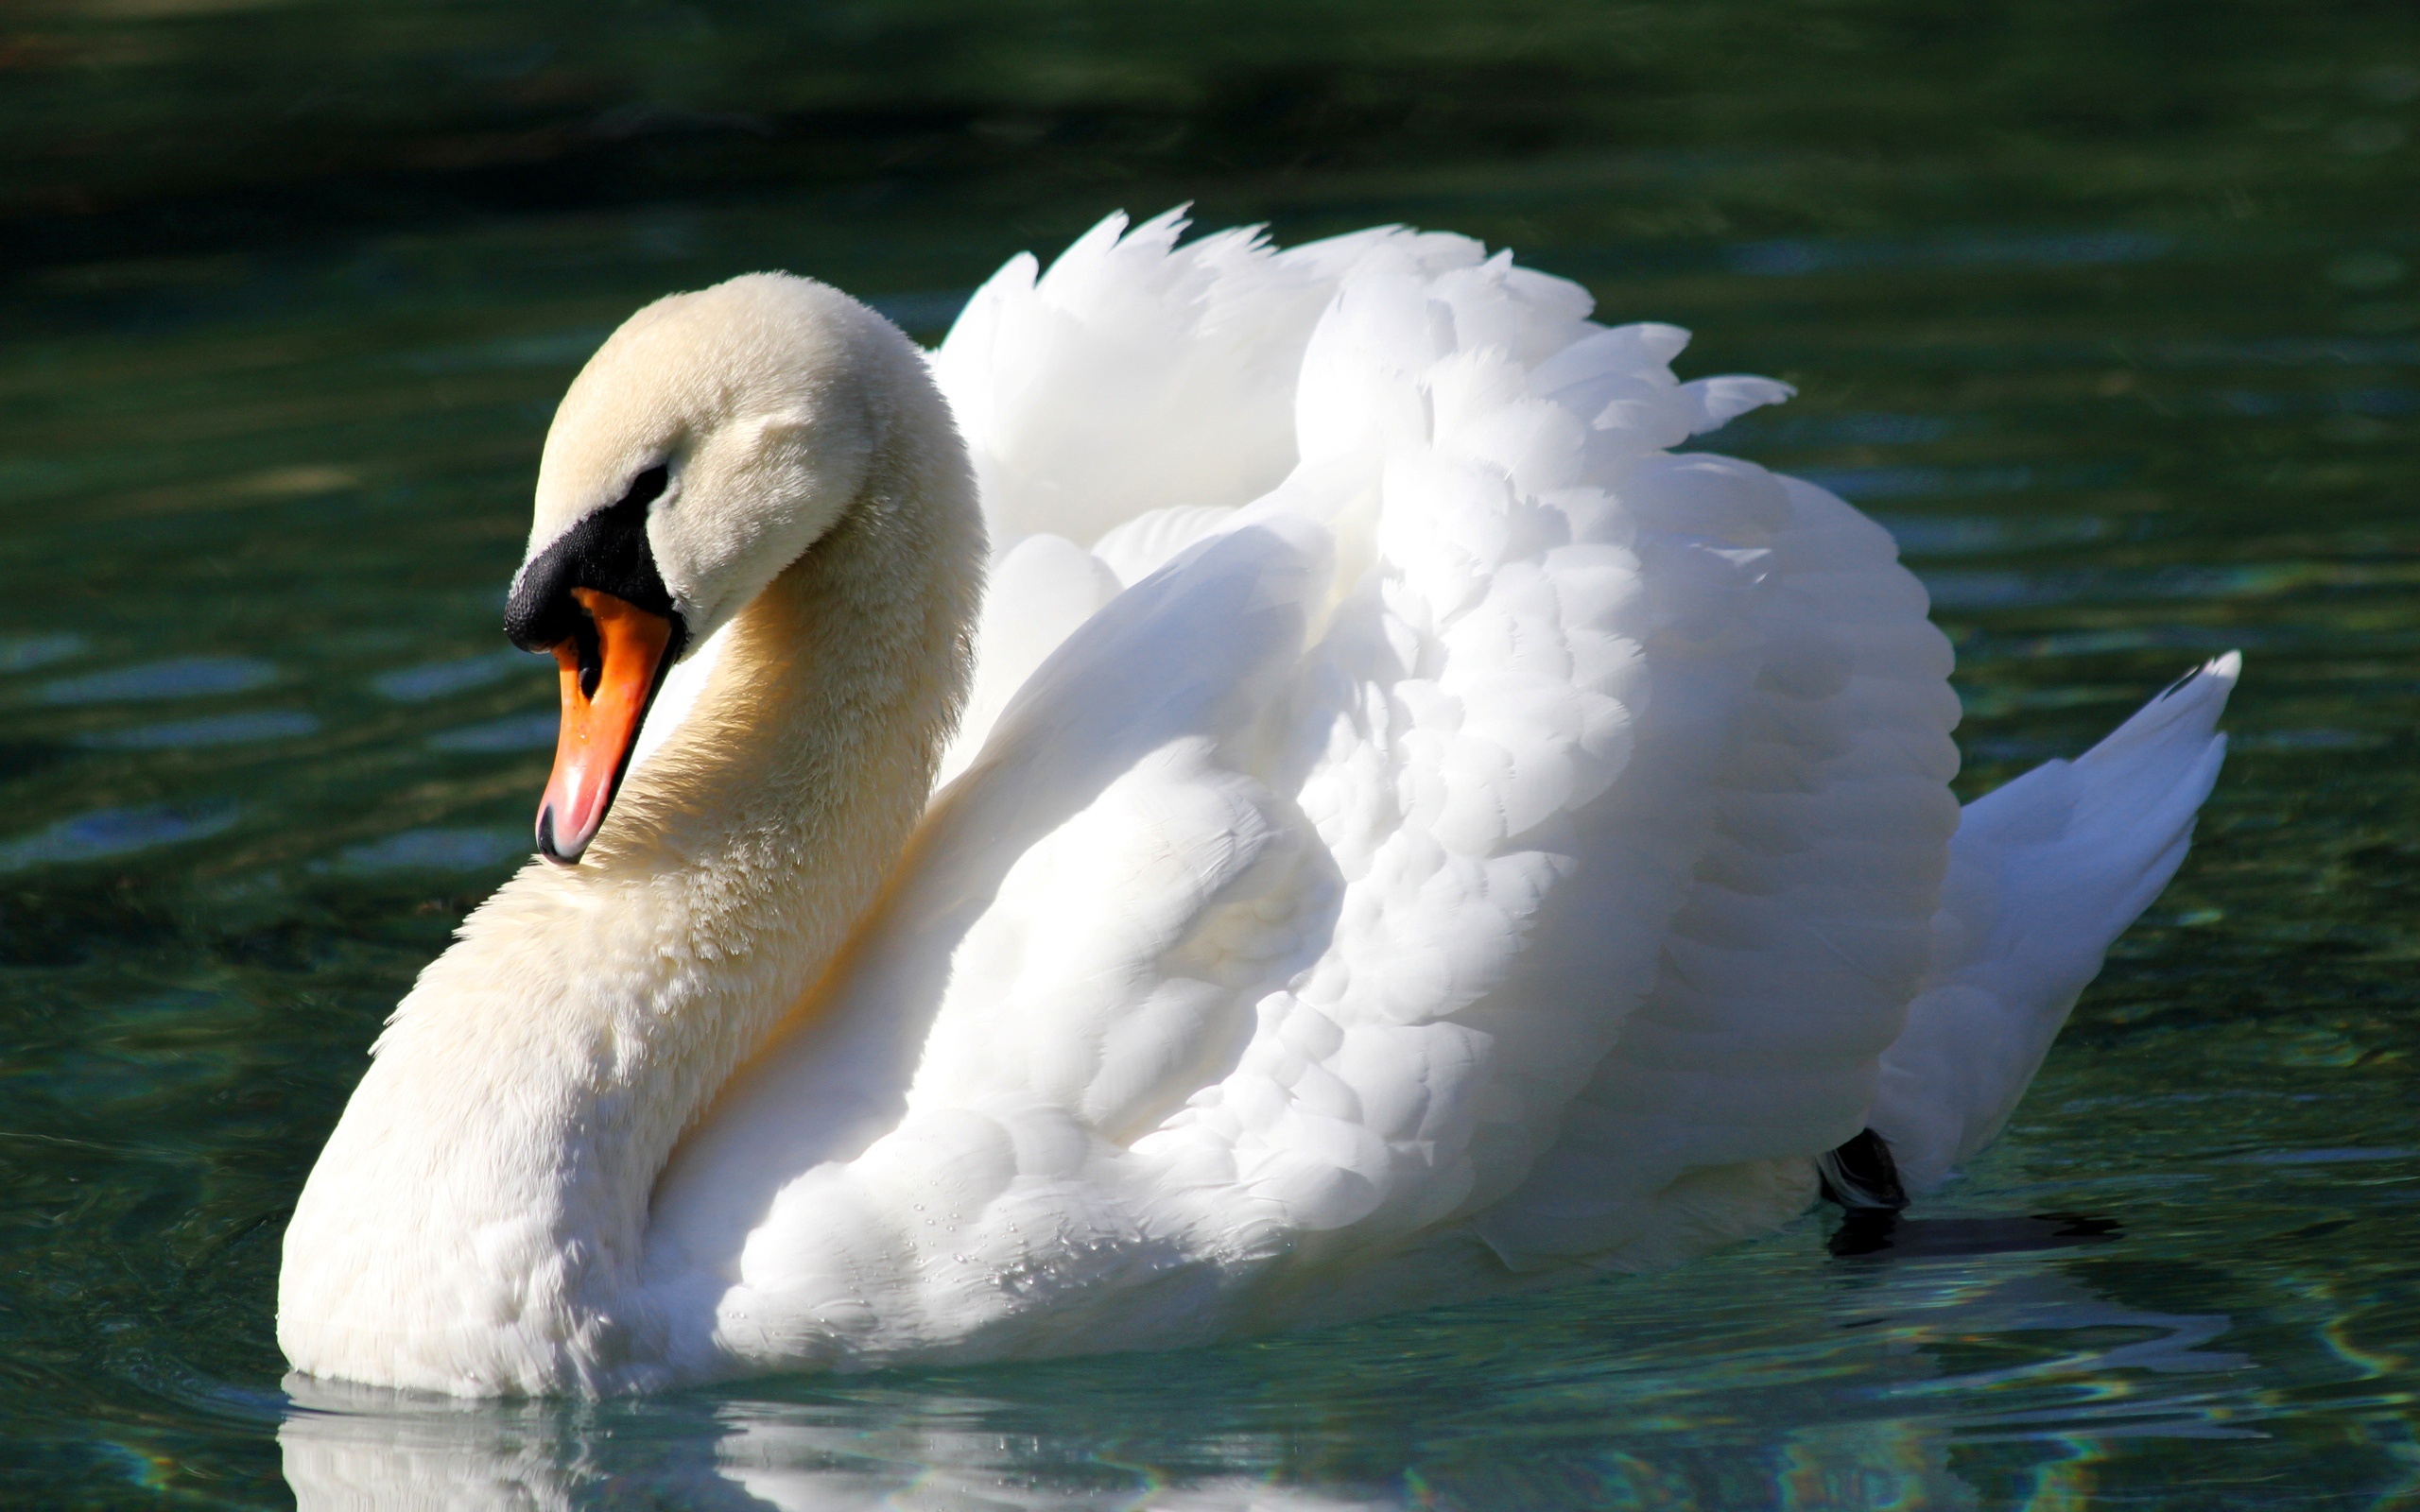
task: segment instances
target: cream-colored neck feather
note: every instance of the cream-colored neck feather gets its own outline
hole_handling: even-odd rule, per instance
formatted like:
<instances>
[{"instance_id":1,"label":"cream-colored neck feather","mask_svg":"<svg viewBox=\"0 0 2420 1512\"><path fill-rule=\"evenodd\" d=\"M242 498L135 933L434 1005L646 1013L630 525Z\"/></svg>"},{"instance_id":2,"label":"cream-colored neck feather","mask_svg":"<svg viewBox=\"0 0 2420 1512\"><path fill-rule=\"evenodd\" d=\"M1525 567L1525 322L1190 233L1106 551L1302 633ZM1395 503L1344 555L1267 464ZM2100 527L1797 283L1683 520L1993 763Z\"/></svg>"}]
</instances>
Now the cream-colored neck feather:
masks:
<instances>
[{"instance_id":1,"label":"cream-colored neck feather","mask_svg":"<svg viewBox=\"0 0 2420 1512\"><path fill-rule=\"evenodd\" d=\"M650 1189L678 1140L809 985L876 892L925 804L938 754L964 694L983 553L980 519L954 430L921 370L890 373L882 429L860 495L828 532L735 615L707 685L664 747L632 770L600 834L576 868L530 864L466 921L458 943L426 971L396 1014L296 1209L281 1283L279 1341L301 1370L382 1383L466 1393L613 1388L658 1342L635 1286Z\"/></svg>"}]
</instances>

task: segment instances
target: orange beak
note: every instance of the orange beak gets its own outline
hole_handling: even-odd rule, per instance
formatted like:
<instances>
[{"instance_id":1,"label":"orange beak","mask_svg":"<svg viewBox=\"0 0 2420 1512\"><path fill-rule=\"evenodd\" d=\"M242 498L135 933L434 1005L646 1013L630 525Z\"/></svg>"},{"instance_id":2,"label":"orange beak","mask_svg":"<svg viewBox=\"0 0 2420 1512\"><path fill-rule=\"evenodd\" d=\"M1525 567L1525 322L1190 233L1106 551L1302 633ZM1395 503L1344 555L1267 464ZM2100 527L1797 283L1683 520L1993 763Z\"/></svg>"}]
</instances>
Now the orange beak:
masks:
<instances>
[{"instance_id":1,"label":"orange beak","mask_svg":"<svg viewBox=\"0 0 2420 1512\"><path fill-rule=\"evenodd\" d=\"M579 633L550 648L561 667L562 713L557 758L536 821L538 850L548 861L566 866L575 865L603 822L629 763L637 733L661 679L673 629L672 621L592 588L570 590L588 616Z\"/></svg>"}]
</instances>

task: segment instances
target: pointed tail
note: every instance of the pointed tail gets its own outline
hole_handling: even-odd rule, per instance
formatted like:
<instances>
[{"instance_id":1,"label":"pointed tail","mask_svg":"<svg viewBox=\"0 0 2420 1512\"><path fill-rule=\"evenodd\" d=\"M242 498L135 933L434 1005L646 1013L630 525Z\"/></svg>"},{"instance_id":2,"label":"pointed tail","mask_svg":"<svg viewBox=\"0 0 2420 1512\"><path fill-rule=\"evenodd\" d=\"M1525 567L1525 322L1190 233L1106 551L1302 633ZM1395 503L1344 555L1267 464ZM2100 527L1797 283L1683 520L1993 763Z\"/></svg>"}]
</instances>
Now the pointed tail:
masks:
<instances>
[{"instance_id":1,"label":"pointed tail","mask_svg":"<svg viewBox=\"0 0 2420 1512\"><path fill-rule=\"evenodd\" d=\"M1934 1186L2000 1132L2082 991L2099 971L2105 951L2164 887L2187 853L2198 810L2215 782L2227 743L2214 729L2238 676L2240 655L2230 652L2178 681L2075 762L2051 761L1967 806L1954 839L1941 909L1934 921L1934 962L1900 1036L1881 1057L1879 1087L1868 1125L1886 1139L1907 1185L1919 1190Z\"/></svg>"}]
</instances>

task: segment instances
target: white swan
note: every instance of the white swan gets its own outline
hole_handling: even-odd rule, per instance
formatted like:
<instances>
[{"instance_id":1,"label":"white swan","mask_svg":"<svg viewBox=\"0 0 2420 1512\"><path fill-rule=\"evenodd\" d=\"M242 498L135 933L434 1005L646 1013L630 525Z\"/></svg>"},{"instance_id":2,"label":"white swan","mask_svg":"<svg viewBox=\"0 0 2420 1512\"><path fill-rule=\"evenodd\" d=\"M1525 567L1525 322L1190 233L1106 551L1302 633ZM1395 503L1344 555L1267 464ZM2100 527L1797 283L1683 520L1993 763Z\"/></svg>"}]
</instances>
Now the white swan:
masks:
<instances>
[{"instance_id":1,"label":"white swan","mask_svg":"<svg viewBox=\"0 0 2420 1512\"><path fill-rule=\"evenodd\" d=\"M548 438L510 627L563 661L565 729L533 863L478 910L401 1005L302 1196L285 1239L278 1337L301 1372L458 1394L629 1391L734 1374L1172 1345L1678 1259L1787 1221L1815 1196L1818 1158L1843 1144L1931 1183L1996 1133L2107 945L2175 869L2224 748L2214 730L2237 662L2213 662L2094 748L1958 811L1949 650L1884 532L1823 490L1677 444L1788 389L1760 378L1672 379L1679 330L1592 324L1588 295L1457 237L1379 230L1278 253L1237 232L1178 248L1174 216L1096 228L1043 276L1022 256L981 289L930 365L893 327L821 284L760 274L649 305L612 337L569 389ZM1890 1173L1833 1163L1845 1195Z\"/></svg>"}]
</instances>

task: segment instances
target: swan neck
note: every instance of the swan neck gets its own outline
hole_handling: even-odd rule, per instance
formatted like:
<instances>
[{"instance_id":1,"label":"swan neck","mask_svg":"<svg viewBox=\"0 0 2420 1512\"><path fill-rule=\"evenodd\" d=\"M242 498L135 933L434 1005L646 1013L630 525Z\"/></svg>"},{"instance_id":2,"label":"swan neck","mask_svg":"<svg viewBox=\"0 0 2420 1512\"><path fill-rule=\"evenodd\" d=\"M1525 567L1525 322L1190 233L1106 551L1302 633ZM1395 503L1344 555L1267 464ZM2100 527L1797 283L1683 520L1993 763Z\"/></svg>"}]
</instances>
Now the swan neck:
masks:
<instances>
[{"instance_id":1,"label":"swan neck","mask_svg":"<svg viewBox=\"0 0 2420 1512\"><path fill-rule=\"evenodd\" d=\"M555 1390L606 1386L613 1355L647 1354L646 1308L635 1303L651 1188L680 1137L809 988L876 894L920 815L965 691L985 547L963 450L922 368L890 388L896 406L864 490L837 524L736 614L700 697L654 753L633 769L581 864L565 869L532 861L473 916L400 1006L297 1206L281 1281L280 1341L302 1370L452 1391Z\"/></svg>"}]
</instances>

